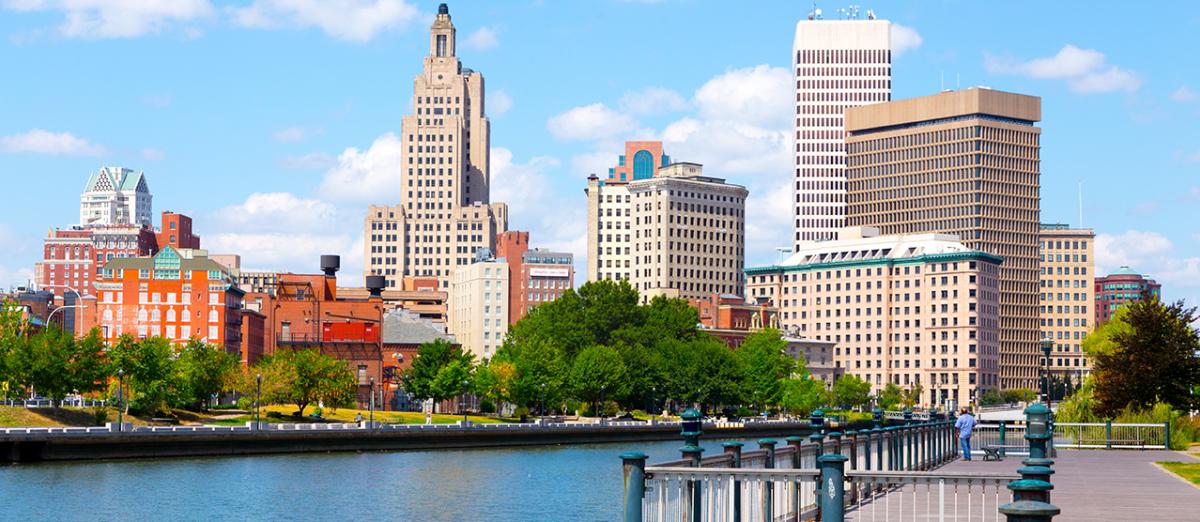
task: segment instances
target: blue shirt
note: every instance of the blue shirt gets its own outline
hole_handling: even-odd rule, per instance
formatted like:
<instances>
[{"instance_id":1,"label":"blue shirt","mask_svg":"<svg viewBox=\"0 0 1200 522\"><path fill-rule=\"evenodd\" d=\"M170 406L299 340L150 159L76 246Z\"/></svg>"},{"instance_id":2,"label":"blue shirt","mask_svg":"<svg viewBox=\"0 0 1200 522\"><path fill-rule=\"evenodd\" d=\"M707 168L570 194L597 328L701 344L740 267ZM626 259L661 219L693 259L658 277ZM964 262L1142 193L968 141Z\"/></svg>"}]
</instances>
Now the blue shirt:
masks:
<instances>
[{"instance_id":1,"label":"blue shirt","mask_svg":"<svg viewBox=\"0 0 1200 522\"><path fill-rule=\"evenodd\" d=\"M959 437L969 438L972 434L973 429L976 424L976 421L974 417L968 413L969 414L964 414L958 418L954 426L959 429Z\"/></svg>"}]
</instances>

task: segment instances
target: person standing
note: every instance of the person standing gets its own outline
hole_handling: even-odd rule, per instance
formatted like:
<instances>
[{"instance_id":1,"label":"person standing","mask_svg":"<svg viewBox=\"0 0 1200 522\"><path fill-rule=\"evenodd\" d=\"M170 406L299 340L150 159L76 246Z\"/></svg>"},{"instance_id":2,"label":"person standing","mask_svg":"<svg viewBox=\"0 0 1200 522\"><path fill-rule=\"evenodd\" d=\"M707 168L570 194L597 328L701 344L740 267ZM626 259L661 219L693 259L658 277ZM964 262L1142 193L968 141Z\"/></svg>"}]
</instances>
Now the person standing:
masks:
<instances>
[{"instance_id":1,"label":"person standing","mask_svg":"<svg viewBox=\"0 0 1200 522\"><path fill-rule=\"evenodd\" d=\"M960 415L955 424L959 432L960 446L963 452L963 459L966 461L972 461L971 456L970 439L974 428L976 424L976 420L970 413L968 407L963 407L960 411Z\"/></svg>"}]
</instances>

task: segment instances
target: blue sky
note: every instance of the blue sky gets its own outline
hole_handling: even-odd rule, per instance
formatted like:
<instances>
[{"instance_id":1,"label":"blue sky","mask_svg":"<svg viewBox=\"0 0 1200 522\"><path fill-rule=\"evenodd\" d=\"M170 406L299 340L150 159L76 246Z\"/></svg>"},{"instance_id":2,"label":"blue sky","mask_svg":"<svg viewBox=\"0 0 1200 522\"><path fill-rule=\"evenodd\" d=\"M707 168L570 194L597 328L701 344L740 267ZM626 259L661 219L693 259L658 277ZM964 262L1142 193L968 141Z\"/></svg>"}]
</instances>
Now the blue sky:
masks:
<instances>
[{"instance_id":1,"label":"blue sky","mask_svg":"<svg viewBox=\"0 0 1200 522\"><path fill-rule=\"evenodd\" d=\"M361 274L361 221L367 205L399 202L397 133L428 45L427 30L437 3L396 0L248 0L226 4L209 0L0 0L0 176L5 186L0 215L0 287L30 278L46 229L76 222L78 197L88 174L103 165L120 165L147 172L156 209L190 213L211 252L239 252L248 268L315 271L318 253L341 253L351 281ZM774 260L773 247L789 244L790 53L795 23L809 10L806 2L594 1L451 1L463 64L485 74L492 130L493 200L511 204L510 228L532 231L534 245L571 250L584 260L584 178L613 164L625 139L661 138L673 159L705 163L707 172L750 187L747 260L752 264ZM914 97L957 86L984 85L1043 97L1042 220L1078 224L1078 187L1083 183L1084 223L1099 233L1097 259L1103 271L1126 263L1161 280L1168 297L1200 298L1200 225L1193 216L1200 201L1200 32L1200 14L1186 2L1154 4L1157 12L1127 9L1127 4L1015 2L886 2L868 6L895 23L894 99ZM821 2L828 18L840 6Z\"/></svg>"}]
</instances>

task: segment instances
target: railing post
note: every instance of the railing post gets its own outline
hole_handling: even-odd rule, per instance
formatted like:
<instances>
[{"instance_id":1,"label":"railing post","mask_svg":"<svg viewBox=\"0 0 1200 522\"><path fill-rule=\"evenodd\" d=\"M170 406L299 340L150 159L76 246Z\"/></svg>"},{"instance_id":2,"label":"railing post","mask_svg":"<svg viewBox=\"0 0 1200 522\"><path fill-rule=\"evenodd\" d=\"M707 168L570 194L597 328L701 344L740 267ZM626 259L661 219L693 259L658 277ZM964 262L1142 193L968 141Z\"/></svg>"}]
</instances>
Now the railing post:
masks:
<instances>
[{"instance_id":1,"label":"railing post","mask_svg":"<svg viewBox=\"0 0 1200 522\"><path fill-rule=\"evenodd\" d=\"M884 450L884 437L883 430L877 426L870 431L877 437L876 442L876 469L880 471L884 471L884 462L883 458Z\"/></svg>"},{"instance_id":2,"label":"railing post","mask_svg":"<svg viewBox=\"0 0 1200 522\"><path fill-rule=\"evenodd\" d=\"M833 454L842 454L842 433L837 431L832 431L828 435L833 444Z\"/></svg>"},{"instance_id":3,"label":"railing post","mask_svg":"<svg viewBox=\"0 0 1200 522\"><path fill-rule=\"evenodd\" d=\"M1013 502L1000 506L998 511L1005 515L1008 522L1049 522L1062 511L1050 503L1035 499L1048 494L1053 485L1043 481L1022 479L1009 483L1008 488L1013 491Z\"/></svg>"},{"instance_id":4,"label":"railing post","mask_svg":"<svg viewBox=\"0 0 1200 522\"><path fill-rule=\"evenodd\" d=\"M624 487L624 522L643 522L643 502L645 491L645 468L647 457L644 453L631 452L621 455L623 465Z\"/></svg>"},{"instance_id":5,"label":"railing post","mask_svg":"<svg viewBox=\"0 0 1200 522\"><path fill-rule=\"evenodd\" d=\"M865 436L865 442L863 446L863 462L865 470L872 470L871 461L871 450L873 429L865 429L858 432Z\"/></svg>"},{"instance_id":6,"label":"railing post","mask_svg":"<svg viewBox=\"0 0 1200 522\"><path fill-rule=\"evenodd\" d=\"M800 469L802 465L802 453L804 438L799 436L789 436L785 439L787 445L793 448L791 467L794 469ZM790 488L789 497L790 513L799 514L803 506L800 505L801 490L802 484L799 480L793 482Z\"/></svg>"},{"instance_id":7,"label":"railing post","mask_svg":"<svg viewBox=\"0 0 1200 522\"><path fill-rule=\"evenodd\" d=\"M725 442L721 444L725 453L731 456L731 468L741 468L741 456L743 443L739 442ZM732 522L741 522L741 481L733 480L733 494L732 505L733 513Z\"/></svg>"},{"instance_id":8,"label":"railing post","mask_svg":"<svg viewBox=\"0 0 1200 522\"><path fill-rule=\"evenodd\" d=\"M908 449L907 470L911 471L915 470L917 447L916 440L917 436L916 432L917 428L910 425L908 429L908 435L907 439Z\"/></svg>"},{"instance_id":9,"label":"railing post","mask_svg":"<svg viewBox=\"0 0 1200 522\"><path fill-rule=\"evenodd\" d=\"M699 445L699 440L702 433L702 416L697 410L690 408L681 413L681 433L686 445L680 450L684 458L690 461L692 467L701 467L702 454L704 450ZM692 504L691 508L692 520L697 522L701 520L702 495L702 485L700 481L693 480L688 483L692 498Z\"/></svg>"},{"instance_id":10,"label":"railing post","mask_svg":"<svg viewBox=\"0 0 1200 522\"><path fill-rule=\"evenodd\" d=\"M768 479L764 485L761 509L763 514L764 520L774 521L773 506L773 483ZM775 448L777 441L773 439L760 439L758 442L760 448L766 452L764 468L772 470L775 466ZM695 522L699 522L699 517Z\"/></svg>"},{"instance_id":11,"label":"railing post","mask_svg":"<svg viewBox=\"0 0 1200 522\"><path fill-rule=\"evenodd\" d=\"M821 515L819 520L823 522L843 522L845 501L844 497L845 463L848 457L838 454L823 455L819 460L821 475L820 479L824 493L819 498L818 503L821 507Z\"/></svg>"},{"instance_id":12,"label":"railing post","mask_svg":"<svg viewBox=\"0 0 1200 522\"><path fill-rule=\"evenodd\" d=\"M849 461L851 470L858 470L858 431L854 430L848 430L846 433L849 439ZM852 505L858 503L858 485L854 485L850 491L850 502Z\"/></svg>"},{"instance_id":13,"label":"railing post","mask_svg":"<svg viewBox=\"0 0 1200 522\"><path fill-rule=\"evenodd\" d=\"M1171 450L1170 440L1171 430L1170 422L1168 421L1163 423L1164 433L1164 450Z\"/></svg>"},{"instance_id":14,"label":"railing post","mask_svg":"<svg viewBox=\"0 0 1200 522\"><path fill-rule=\"evenodd\" d=\"M1105 430L1105 445L1106 449L1111 449L1112 431L1112 420L1110 419L1105 421L1106 425Z\"/></svg>"},{"instance_id":15,"label":"railing post","mask_svg":"<svg viewBox=\"0 0 1200 522\"><path fill-rule=\"evenodd\" d=\"M1003 446L1006 445L1006 421L1001 420L999 423L999 445ZM999 452L1001 458L1006 457L1006 451L1002 446Z\"/></svg>"}]
</instances>

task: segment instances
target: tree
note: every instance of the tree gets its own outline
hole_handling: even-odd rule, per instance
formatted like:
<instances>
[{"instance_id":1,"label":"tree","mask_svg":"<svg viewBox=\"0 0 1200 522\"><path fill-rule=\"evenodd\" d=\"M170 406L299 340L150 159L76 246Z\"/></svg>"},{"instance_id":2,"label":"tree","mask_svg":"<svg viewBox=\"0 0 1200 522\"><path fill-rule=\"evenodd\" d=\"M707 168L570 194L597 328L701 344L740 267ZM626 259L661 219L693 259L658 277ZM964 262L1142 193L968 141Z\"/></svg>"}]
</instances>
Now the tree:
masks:
<instances>
[{"instance_id":1,"label":"tree","mask_svg":"<svg viewBox=\"0 0 1200 522\"><path fill-rule=\"evenodd\" d=\"M417 399L433 399L435 404L446 399L459 395L463 390L462 381L469 378L473 367L473 356L443 339L419 345L417 354L411 366L403 373L402 380L406 391Z\"/></svg>"},{"instance_id":2,"label":"tree","mask_svg":"<svg viewBox=\"0 0 1200 522\"><path fill-rule=\"evenodd\" d=\"M806 375L785 379L781 385L782 389L781 405L789 414L807 416L822 403L824 394L824 384L822 380L812 378Z\"/></svg>"},{"instance_id":3,"label":"tree","mask_svg":"<svg viewBox=\"0 0 1200 522\"><path fill-rule=\"evenodd\" d=\"M68 371L72 348L74 341L71 335L50 325L42 331L28 337L24 342L17 345L18 350L13 360L13 365L23 384L41 396L49 398L56 404L72 391L73 384Z\"/></svg>"},{"instance_id":4,"label":"tree","mask_svg":"<svg viewBox=\"0 0 1200 522\"><path fill-rule=\"evenodd\" d=\"M7 398L16 395L20 384L24 382L18 362L18 358L24 349L23 345L26 341L26 335L28 324L23 317L21 310L15 302L3 299L0 303L0 399Z\"/></svg>"},{"instance_id":5,"label":"tree","mask_svg":"<svg viewBox=\"0 0 1200 522\"><path fill-rule=\"evenodd\" d=\"M544 339L538 339L522 344L505 344L492 359L492 363L507 362L512 364L514 371L509 380L508 389L510 398L514 404L530 408L540 403L544 398L547 405L558 404L566 398L566 382L570 368L562 349L556 344Z\"/></svg>"},{"instance_id":6,"label":"tree","mask_svg":"<svg viewBox=\"0 0 1200 522\"><path fill-rule=\"evenodd\" d=\"M768 328L748 335L735 352L745 373L745 385L746 397L751 403L764 409L770 406L779 404L782 396L782 381L790 377L796 368L796 361L784 353L787 345L778 330Z\"/></svg>"},{"instance_id":7,"label":"tree","mask_svg":"<svg viewBox=\"0 0 1200 522\"><path fill-rule=\"evenodd\" d=\"M357 385L354 375L344 361L321 353L315 349L281 350L263 359L254 369L263 375L263 403L291 403L298 407L297 415L303 416L305 409L309 404L320 402L330 406L347 405L353 402Z\"/></svg>"},{"instance_id":8,"label":"tree","mask_svg":"<svg viewBox=\"0 0 1200 522\"><path fill-rule=\"evenodd\" d=\"M1200 339L1191 324L1197 320L1196 308L1186 308L1182 300L1168 305L1161 302L1157 296L1146 293L1142 300L1126 306L1124 319L1129 328L1117 325L1109 329L1101 328L1112 343L1096 350L1097 341L1092 343L1095 363L1093 372L1097 413L1112 418L1126 408L1149 409L1161 401L1179 410L1188 411L1198 404L1190 392L1200 381L1200 360L1196 355L1200 350Z\"/></svg>"},{"instance_id":9,"label":"tree","mask_svg":"<svg viewBox=\"0 0 1200 522\"><path fill-rule=\"evenodd\" d=\"M71 344L72 349L67 361L67 373L70 377L72 389L81 394L86 394L105 389L107 385L107 381L113 374L112 365L107 355L105 343L98 328L93 328L87 335Z\"/></svg>"},{"instance_id":10,"label":"tree","mask_svg":"<svg viewBox=\"0 0 1200 522\"><path fill-rule=\"evenodd\" d=\"M150 413L170 411L170 404L176 404L180 395L175 367L174 351L169 341L160 337L155 337L139 340L129 335L123 335L109 351L114 367L124 371L129 395L126 407Z\"/></svg>"},{"instance_id":11,"label":"tree","mask_svg":"<svg viewBox=\"0 0 1200 522\"><path fill-rule=\"evenodd\" d=\"M906 407L911 408L920 402L923 392L923 386L919 383L914 383L902 393L901 403L905 405Z\"/></svg>"},{"instance_id":12,"label":"tree","mask_svg":"<svg viewBox=\"0 0 1200 522\"><path fill-rule=\"evenodd\" d=\"M833 401L835 405L850 408L855 408L866 404L870 398L870 384L858 377L853 375L844 375L835 381L833 388Z\"/></svg>"},{"instance_id":13,"label":"tree","mask_svg":"<svg viewBox=\"0 0 1200 522\"><path fill-rule=\"evenodd\" d=\"M180 352L176 362L178 377L181 381L182 399L186 402L202 407L208 402L209 398L225 389L231 375L237 370L239 363L237 356L226 352L219 347L207 344L197 339L192 339Z\"/></svg>"},{"instance_id":14,"label":"tree","mask_svg":"<svg viewBox=\"0 0 1200 522\"><path fill-rule=\"evenodd\" d=\"M577 355L571 367L569 382L575 396L581 400L599 405L599 401L607 396L620 396L624 390L626 368L621 356L615 349L604 346L594 346L585 349ZM595 407L592 411L601 412L600 407Z\"/></svg>"},{"instance_id":15,"label":"tree","mask_svg":"<svg viewBox=\"0 0 1200 522\"><path fill-rule=\"evenodd\" d=\"M903 396L903 391L896 383L889 382L878 394L877 400L879 408L886 410L891 410L897 405L901 403Z\"/></svg>"}]
</instances>

